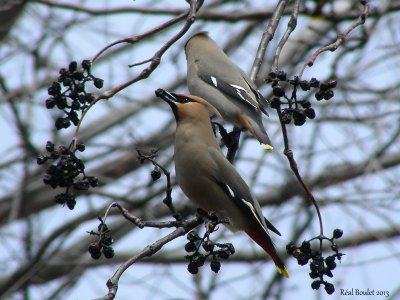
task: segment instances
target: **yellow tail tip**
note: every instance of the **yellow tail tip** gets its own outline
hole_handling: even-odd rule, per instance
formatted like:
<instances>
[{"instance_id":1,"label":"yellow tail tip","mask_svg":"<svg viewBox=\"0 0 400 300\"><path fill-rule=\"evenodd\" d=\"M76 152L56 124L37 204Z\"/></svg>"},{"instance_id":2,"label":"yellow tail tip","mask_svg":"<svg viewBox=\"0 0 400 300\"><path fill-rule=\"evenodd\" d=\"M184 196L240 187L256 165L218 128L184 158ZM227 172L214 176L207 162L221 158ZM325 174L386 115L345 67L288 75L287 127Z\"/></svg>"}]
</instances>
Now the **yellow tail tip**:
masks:
<instances>
[{"instance_id":1,"label":"yellow tail tip","mask_svg":"<svg viewBox=\"0 0 400 300\"><path fill-rule=\"evenodd\" d=\"M283 269L279 267L277 267L277 271L283 276L287 278L289 277L289 273L286 267L283 268Z\"/></svg>"},{"instance_id":2,"label":"yellow tail tip","mask_svg":"<svg viewBox=\"0 0 400 300\"><path fill-rule=\"evenodd\" d=\"M261 146L266 150L270 152L274 151L273 150L273 147L272 146L268 144L263 144L262 142Z\"/></svg>"}]
</instances>

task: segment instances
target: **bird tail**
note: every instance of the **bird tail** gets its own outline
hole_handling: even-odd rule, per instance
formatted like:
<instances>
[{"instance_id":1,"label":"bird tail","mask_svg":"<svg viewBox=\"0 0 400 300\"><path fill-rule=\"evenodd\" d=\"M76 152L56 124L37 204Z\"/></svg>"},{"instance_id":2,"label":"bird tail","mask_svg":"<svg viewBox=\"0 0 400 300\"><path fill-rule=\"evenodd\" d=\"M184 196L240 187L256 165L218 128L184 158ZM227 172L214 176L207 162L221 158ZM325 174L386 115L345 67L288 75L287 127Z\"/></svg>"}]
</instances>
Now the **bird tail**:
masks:
<instances>
[{"instance_id":1,"label":"bird tail","mask_svg":"<svg viewBox=\"0 0 400 300\"><path fill-rule=\"evenodd\" d=\"M274 151L273 150L273 147L271 145L267 144L261 143L261 146L266 150L270 152Z\"/></svg>"},{"instance_id":2,"label":"bird tail","mask_svg":"<svg viewBox=\"0 0 400 300\"><path fill-rule=\"evenodd\" d=\"M278 272L285 277L289 277L289 273L283 262L278 255L271 239L267 233L261 228L254 227L246 230L245 231L252 239L270 255L276 266Z\"/></svg>"},{"instance_id":3,"label":"bird tail","mask_svg":"<svg viewBox=\"0 0 400 300\"><path fill-rule=\"evenodd\" d=\"M263 148L271 152L273 149L272 145L271 147L271 142L267 133L266 132L262 123L261 117L256 121L252 119L247 117L242 113L240 113L238 119L239 123L251 133L260 143Z\"/></svg>"}]
</instances>

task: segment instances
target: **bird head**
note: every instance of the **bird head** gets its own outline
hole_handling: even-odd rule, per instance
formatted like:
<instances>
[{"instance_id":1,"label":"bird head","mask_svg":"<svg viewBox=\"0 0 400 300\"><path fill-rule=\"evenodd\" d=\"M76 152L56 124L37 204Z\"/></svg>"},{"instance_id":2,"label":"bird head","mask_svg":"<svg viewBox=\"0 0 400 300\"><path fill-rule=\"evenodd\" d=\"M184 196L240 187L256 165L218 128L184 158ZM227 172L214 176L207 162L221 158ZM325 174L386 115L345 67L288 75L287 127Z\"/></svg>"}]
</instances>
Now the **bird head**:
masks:
<instances>
[{"instance_id":1,"label":"bird head","mask_svg":"<svg viewBox=\"0 0 400 300\"><path fill-rule=\"evenodd\" d=\"M210 55L212 56L216 54L225 56L226 55L223 51L214 40L210 37L206 31L202 31L195 34L189 38L184 47L186 57L187 61L195 61L201 57L206 58Z\"/></svg>"},{"instance_id":2,"label":"bird head","mask_svg":"<svg viewBox=\"0 0 400 300\"><path fill-rule=\"evenodd\" d=\"M194 40L209 39L209 33L206 31L200 31L191 36L187 41L184 46L185 52L187 49L187 47L190 42Z\"/></svg>"},{"instance_id":3,"label":"bird head","mask_svg":"<svg viewBox=\"0 0 400 300\"><path fill-rule=\"evenodd\" d=\"M208 102L202 98L197 96L186 94L177 94L168 92L162 89L157 89L155 92L156 96L168 103L172 110L177 121L179 121L182 116L191 113L195 113L202 110L206 110L209 116L211 117L215 116L219 118L222 118L220 114L215 107Z\"/></svg>"}]
</instances>

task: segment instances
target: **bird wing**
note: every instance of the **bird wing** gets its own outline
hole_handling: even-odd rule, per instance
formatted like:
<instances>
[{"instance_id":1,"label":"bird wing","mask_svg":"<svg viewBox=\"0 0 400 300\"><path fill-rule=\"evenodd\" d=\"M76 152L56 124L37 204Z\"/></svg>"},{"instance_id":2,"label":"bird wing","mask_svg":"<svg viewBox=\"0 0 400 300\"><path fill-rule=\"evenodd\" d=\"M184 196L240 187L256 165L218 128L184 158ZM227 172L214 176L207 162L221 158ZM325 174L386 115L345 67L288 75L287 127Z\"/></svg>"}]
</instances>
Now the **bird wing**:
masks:
<instances>
[{"instance_id":1,"label":"bird wing","mask_svg":"<svg viewBox=\"0 0 400 300\"><path fill-rule=\"evenodd\" d=\"M267 228L280 236L280 232L263 216L260 205L252 195L247 185L231 164L230 164L219 150L209 146L209 153L214 162L216 163L217 167L216 169L217 173L214 180L229 197L236 206L248 216L261 226L268 235ZM229 176L225 175L229 173Z\"/></svg>"},{"instance_id":2,"label":"bird wing","mask_svg":"<svg viewBox=\"0 0 400 300\"><path fill-rule=\"evenodd\" d=\"M253 88L248 86L247 80L243 77L244 72L231 61L228 57L224 58L217 58L210 56L211 57L197 59L191 66L196 69L197 76L203 81L217 89L226 95L231 97L232 99L249 106L256 111L260 111L260 106L256 95L252 90ZM224 67L218 68L221 64ZM210 73L211 69L213 73Z\"/></svg>"},{"instance_id":3,"label":"bird wing","mask_svg":"<svg viewBox=\"0 0 400 300\"><path fill-rule=\"evenodd\" d=\"M243 70L239 69L240 72L243 78L246 82L254 94L261 110L262 112L268 116L270 116L269 115L265 109L266 108L269 106L269 101L266 99L264 97L260 92L255 84Z\"/></svg>"},{"instance_id":4,"label":"bird wing","mask_svg":"<svg viewBox=\"0 0 400 300\"><path fill-rule=\"evenodd\" d=\"M268 102L261 94L254 83L242 69L237 66L227 58L223 60L224 69L219 69L214 67L221 64L221 60L215 60L209 57L208 59L198 59L193 65L197 70L197 74L200 79L241 103L245 103L257 111L261 110L264 114L268 115L265 109L269 104ZM209 70L214 70L212 75Z\"/></svg>"},{"instance_id":5,"label":"bird wing","mask_svg":"<svg viewBox=\"0 0 400 300\"><path fill-rule=\"evenodd\" d=\"M257 111L261 109L260 108L259 103L249 94L245 87L237 84L227 82L222 78L217 76L209 75L199 75L199 78L208 84L213 86L225 94L239 101L246 103L250 106Z\"/></svg>"}]
</instances>

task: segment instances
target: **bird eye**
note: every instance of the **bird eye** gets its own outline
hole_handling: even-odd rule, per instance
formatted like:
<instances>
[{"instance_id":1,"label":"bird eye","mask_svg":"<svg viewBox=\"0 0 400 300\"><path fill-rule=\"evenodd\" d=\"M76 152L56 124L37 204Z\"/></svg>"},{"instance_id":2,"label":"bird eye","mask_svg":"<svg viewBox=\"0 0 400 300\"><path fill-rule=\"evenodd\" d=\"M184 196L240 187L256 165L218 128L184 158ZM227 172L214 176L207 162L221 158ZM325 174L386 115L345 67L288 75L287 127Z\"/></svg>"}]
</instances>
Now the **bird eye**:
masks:
<instances>
[{"instance_id":1,"label":"bird eye","mask_svg":"<svg viewBox=\"0 0 400 300\"><path fill-rule=\"evenodd\" d=\"M180 97L176 100L179 100L177 101L183 104L187 104L185 103L193 102L191 100L185 97Z\"/></svg>"},{"instance_id":2,"label":"bird eye","mask_svg":"<svg viewBox=\"0 0 400 300\"><path fill-rule=\"evenodd\" d=\"M182 103L180 104L184 104L188 103L193 102L192 100L187 97L186 97L183 95L172 93L171 93L175 98L175 102Z\"/></svg>"}]
</instances>

